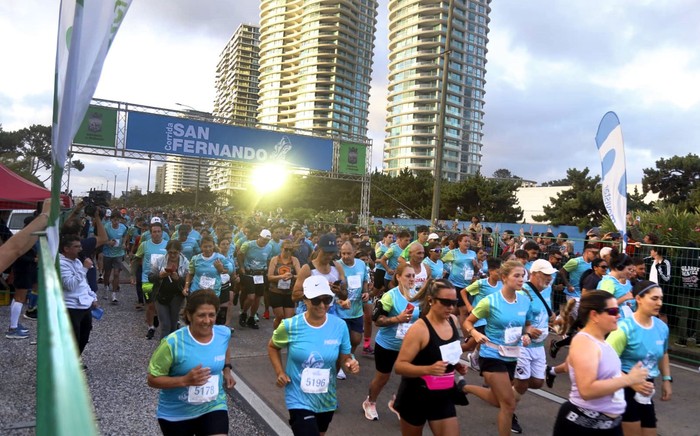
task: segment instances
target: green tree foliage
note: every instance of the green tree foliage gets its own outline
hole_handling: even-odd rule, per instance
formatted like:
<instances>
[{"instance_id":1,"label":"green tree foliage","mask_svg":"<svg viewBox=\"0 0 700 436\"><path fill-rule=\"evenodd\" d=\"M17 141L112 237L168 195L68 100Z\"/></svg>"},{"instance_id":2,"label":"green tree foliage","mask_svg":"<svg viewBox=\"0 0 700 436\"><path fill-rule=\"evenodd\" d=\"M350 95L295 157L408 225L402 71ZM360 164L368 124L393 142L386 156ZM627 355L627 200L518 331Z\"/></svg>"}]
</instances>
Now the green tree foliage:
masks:
<instances>
[{"instance_id":1,"label":"green tree foliage","mask_svg":"<svg viewBox=\"0 0 700 436\"><path fill-rule=\"evenodd\" d=\"M482 217L489 221L504 222L516 222L523 218L523 210L518 205L518 201L515 193L521 184L516 180L495 180L487 179L479 174L457 183L449 183L444 185L441 202L441 219L446 217L467 220L473 216Z\"/></svg>"},{"instance_id":2,"label":"green tree foliage","mask_svg":"<svg viewBox=\"0 0 700 436\"><path fill-rule=\"evenodd\" d=\"M648 212L654 210L654 205L648 203L644 201L645 195L641 191L640 193L636 185L634 190L631 194L628 190L627 197L627 211L639 211Z\"/></svg>"},{"instance_id":3,"label":"green tree foliage","mask_svg":"<svg viewBox=\"0 0 700 436\"><path fill-rule=\"evenodd\" d=\"M51 151L51 126L31 125L32 126L15 131L4 131L0 125L0 161L17 174L35 183L42 185L50 178L50 171L52 162ZM71 162L73 168L79 171L84 170L84 164L78 159Z\"/></svg>"},{"instance_id":4,"label":"green tree foliage","mask_svg":"<svg viewBox=\"0 0 700 436\"><path fill-rule=\"evenodd\" d=\"M511 173L511 171L507 169L499 169L493 172L492 176L493 178L502 179L520 179L522 178Z\"/></svg>"},{"instance_id":5,"label":"green tree foliage","mask_svg":"<svg viewBox=\"0 0 700 436\"><path fill-rule=\"evenodd\" d=\"M544 207L544 214L533 216L534 221L549 221L553 226L566 225L575 225L580 229L600 223L607 214L605 208L602 197L602 189L600 183L600 176L590 177L588 167L581 171L572 168L567 170L566 185L572 187L562 191L555 197L550 197L550 205Z\"/></svg>"},{"instance_id":6,"label":"green tree foliage","mask_svg":"<svg viewBox=\"0 0 700 436\"><path fill-rule=\"evenodd\" d=\"M692 193L700 188L700 157L690 152L686 157L674 156L668 159L662 158L656 161L656 169L650 168L643 169L644 175L642 180L644 193L651 192L658 193L661 200L671 204L676 204L690 212L700 205L698 202L693 203L690 199L696 199L698 195Z\"/></svg>"}]
</instances>

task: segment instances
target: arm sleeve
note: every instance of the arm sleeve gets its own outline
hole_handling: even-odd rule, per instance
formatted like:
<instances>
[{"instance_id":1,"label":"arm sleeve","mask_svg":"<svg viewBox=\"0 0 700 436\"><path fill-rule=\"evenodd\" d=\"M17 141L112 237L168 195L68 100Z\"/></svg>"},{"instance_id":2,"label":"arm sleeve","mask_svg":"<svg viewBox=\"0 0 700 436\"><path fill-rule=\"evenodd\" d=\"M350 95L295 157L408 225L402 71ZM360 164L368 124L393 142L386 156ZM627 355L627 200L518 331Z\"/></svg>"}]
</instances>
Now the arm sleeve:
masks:
<instances>
[{"instance_id":1,"label":"arm sleeve","mask_svg":"<svg viewBox=\"0 0 700 436\"><path fill-rule=\"evenodd\" d=\"M619 357L624 350L627 344L627 335L625 329L619 328L610 333L606 340L606 341L616 352Z\"/></svg>"},{"instance_id":2,"label":"arm sleeve","mask_svg":"<svg viewBox=\"0 0 700 436\"><path fill-rule=\"evenodd\" d=\"M136 253L135 256L136 257L143 259L144 255L144 251L145 251L143 242L142 244L141 242L139 245Z\"/></svg>"},{"instance_id":3,"label":"arm sleeve","mask_svg":"<svg viewBox=\"0 0 700 436\"><path fill-rule=\"evenodd\" d=\"M382 304L384 311L388 313L392 308L393 306L393 297L391 293L387 292L385 293L384 293L380 300Z\"/></svg>"},{"instance_id":4,"label":"arm sleeve","mask_svg":"<svg viewBox=\"0 0 700 436\"><path fill-rule=\"evenodd\" d=\"M156 377L169 375L173 360L172 352L170 346L166 340L162 340L158 347L153 354L149 362L148 371L149 374Z\"/></svg>"},{"instance_id":5,"label":"arm sleeve","mask_svg":"<svg viewBox=\"0 0 700 436\"><path fill-rule=\"evenodd\" d=\"M574 259L571 259L568 261L566 263L562 268L568 272L575 270L578 264L578 262L575 257Z\"/></svg>"},{"instance_id":6,"label":"arm sleeve","mask_svg":"<svg viewBox=\"0 0 700 436\"><path fill-rule=\"evenodd\" d=\"M348 328L343 328L342 331L342 335L340 349L340 353L343 354L350 354L352 350L351 345L350 339L349 332Z\"/></svg>"},{"instance_id":7,"label":"arm sleeve","mask_svg":"<svg viewBox=\"0 0 700 436\"><path fill-rule=\"evenodd\" d=\"M394 247L389 247L389 248L384 254L382 257L389 259L393 256L394 251Z\"/></svg>"},{"instance_id":8,"label":"arm sleeve","mask_svg":"<svg viewBox=\"0 0 700 436\"><path fill-rule=\"evenodd\" d=\"M480 285L481 281L477 280L469 285L466 289L466 292L471 295L474 296L478 294L480 290Z\"/></svg>"},{"instance_id":9,"label":"arm sleeve","mask_svg":"<svg viewBox=\"0 0 700 436\"><path fill-rule=\"evenodd\" d=\"M409 260L409 250L412 243L411 243L402 251L401 256L403 258L406 260Z\"/></svg>"},{"instance_id":10,"label":"arm sleeve","mask_svg":"<svg viewBox=\"0 0 700 436\"><path fill-rule=\"evenodd\" d=\"M289 335L286 327L286 323L283 321L278 326L273 333L271 340L272 344L276 347L280 349L287 347L289 343Z\"/></svg>"},{"instance_id":11,"label":"arm sleeve","mask_svg":"<svg viewBox=\"0 0 700 436\"><path fill-rule=\"evenodd\" d=\"M490 304L488 298L483 298L472 311L472 313L476 318L481 319L485 318L489 315L490 311Z\"/></svg>"},{"instance_id":12,"label":"arm sleeve","mask_svg":"<svg viewBox=\"0 0 700 436\"><path fill-rule=\"evenodd\" d=\"M450 250L442 256L441 260L445 263L449 263L454 261L454 255L453 250Z\"/></svg>"},{"instance_id":13,"label":"arm sleeve","mask_svg":"<svg viewBox=\"0 0 700 436\"><path fill-rule=\"evenodd\" d=\"M188 271L189 273L194 275L195 273L195 262L196 256L193 256L189 263L188 267Z\"/></svg>"},{"instance_id":14,"label":"arm sleeve","mask_svg":"<svg viewBox=\"0 0 700 436\"><path fill-rule=\"evenodd\" d=\"M613 282L610 280L601 280L598 284L597 289L599 290L603 290L608 292L612 295L614 295L615 291L615 287Z\"/></svg>"}]
</instances>

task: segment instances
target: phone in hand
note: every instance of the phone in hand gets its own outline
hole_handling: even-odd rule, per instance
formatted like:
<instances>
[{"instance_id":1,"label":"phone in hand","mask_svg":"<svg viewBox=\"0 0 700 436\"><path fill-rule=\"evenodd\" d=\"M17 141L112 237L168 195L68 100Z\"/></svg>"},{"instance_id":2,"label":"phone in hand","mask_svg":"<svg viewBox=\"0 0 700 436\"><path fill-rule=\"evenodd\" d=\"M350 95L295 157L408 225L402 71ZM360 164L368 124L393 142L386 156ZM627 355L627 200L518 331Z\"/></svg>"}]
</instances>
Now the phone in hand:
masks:
<instances>
[{"instance_id":1,"label":"phone in hand","mask_svg":"<svg viewBox=\"0 0 700 436\"><path fill-rule=\"evenodd\" d=\"M406 307L406 310L409 312L413 312L414 308L415 308L413 304L409 303L408 303Z\"/></svg>"},{"instance_id":2,"label":"phone in hand","mask_svg":"<svg viewBox=\"0 0 700 436\"><path fill-rule=\"evenodd\" d=\"M333 285L339 286L341 285L343 281L342 280L338 280L334 282L333 281Z\"/></svg>"}]
</instances>

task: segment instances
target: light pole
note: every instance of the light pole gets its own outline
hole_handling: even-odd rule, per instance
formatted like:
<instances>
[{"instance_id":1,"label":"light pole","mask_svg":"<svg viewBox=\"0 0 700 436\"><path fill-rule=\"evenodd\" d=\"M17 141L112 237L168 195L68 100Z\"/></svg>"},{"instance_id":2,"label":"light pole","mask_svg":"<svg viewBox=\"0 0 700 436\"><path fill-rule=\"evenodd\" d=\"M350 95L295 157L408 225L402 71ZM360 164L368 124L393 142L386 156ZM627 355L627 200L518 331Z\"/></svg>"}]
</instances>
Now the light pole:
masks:
<instances>
[{"instance_id":1,"label":"light pole","mask_svg":"<svg viewBox=\"0 0 700 436\"><path fill-rule=\"evenodd\" d=\"M451 50L450 46L452 26L452 19L454 7L454 0L449 0L448 7L447 22L444 47L442 55L442 72L441 93L438 111L438 127L434 157L435 161L434 172L434 180L432 206L431 213L431 225L434 225L439 218L440 200L440 194L442 178L442 163L444 140L445 119L446 109L447 89L449 74L449 57Z\"/></svg>"}]
</instances>

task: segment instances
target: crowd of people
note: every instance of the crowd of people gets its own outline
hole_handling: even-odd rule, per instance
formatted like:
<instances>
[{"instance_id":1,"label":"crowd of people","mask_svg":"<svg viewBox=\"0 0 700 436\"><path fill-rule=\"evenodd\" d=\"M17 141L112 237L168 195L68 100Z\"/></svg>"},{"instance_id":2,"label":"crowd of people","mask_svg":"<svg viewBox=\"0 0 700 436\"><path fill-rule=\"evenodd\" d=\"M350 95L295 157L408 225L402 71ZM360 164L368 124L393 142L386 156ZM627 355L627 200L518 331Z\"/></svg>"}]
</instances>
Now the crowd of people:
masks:
<instances>
[{"instance_id":1,"label":"crowd of people","mask_svg":"<svg viewBox=\"0 0 700 436\"><path fill-rule=\"evenodd\" d=\"M336 382L361 371L355 352L374 358L374 373L361 406L366 420L379 420L376 403L394 371L401 378L399 389L387 396L389 409L399 418L401 434L421 435L426 422L437 435L459 435L456 406L468 404L467 394L496 407L498 435L523 432L515 411L527 390L553 385L556 374L568 373L572 381L571 392L554 423L554 434L654 434L656 425L654 405L655 378L661 376L661 400L671 399L671 376L668 355L669 331L662 312L667 263L659 246L650 250L650 269L616 245L614 233L608 245L590 234L581 254L575 254L567 235L503 232L497 241L475 216L469 228L453 232L417 225L415 232L376 225L361 227L349 221L340 225L299 223L256 215L245 218L98 208L87 217L79 204L61 226L60 270L66 304L81 354L89 340L93 314L101 298L112 305L121 304L120 276L127 263L138 300L134 310L143 311L145 339L161 338L148 366L148 385L160 390L157 419L164 434L227 434L228 420L225 391L235 386L229 342L235 330L259 329L259 316L275 319L267 349L278 387L284 388L290 426L295 435L325 434L337 409ZM18 320L26 297L16 292L8 338L28 337ZM559 366L547 367L546 351L554 358L563 347L570 347L566 360ZM469 367L483 377L484 385L468 385L463 377ZM32 247L26 243L15 247L8 241L5 245L24 255ZM554 305L557 297L565 301L561 310ZM549 340L550 331L562 337ZM23 289L33 289L28 280Z\"/></svg>"}]
</instances>

